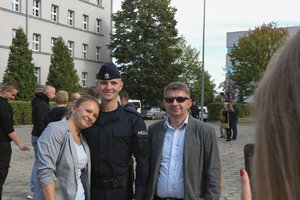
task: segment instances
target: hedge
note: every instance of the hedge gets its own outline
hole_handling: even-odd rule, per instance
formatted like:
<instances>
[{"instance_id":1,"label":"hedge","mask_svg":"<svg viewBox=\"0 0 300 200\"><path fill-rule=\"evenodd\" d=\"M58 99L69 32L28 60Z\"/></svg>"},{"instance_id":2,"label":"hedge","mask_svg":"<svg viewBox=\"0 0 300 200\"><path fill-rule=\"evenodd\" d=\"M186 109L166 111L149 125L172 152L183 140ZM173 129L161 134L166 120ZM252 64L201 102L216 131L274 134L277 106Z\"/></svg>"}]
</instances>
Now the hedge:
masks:
<instances>
[{"instance_id":1,"label":"hedge","mask_svg":"<svg viewBox=\"0 0 300 200\"><path fill-rule=\"evenodd\" d=\"M214 121L218 120L219 113L220 111L223 107L223 103L219 102L215 102L217 103L211 103L207 105L207 107L209 114L209 119L210 121ZM239 110L239 118L250 118L252 114L253 108L253 104L237 104L237 106Z\"/></svg>"}]
</instances>

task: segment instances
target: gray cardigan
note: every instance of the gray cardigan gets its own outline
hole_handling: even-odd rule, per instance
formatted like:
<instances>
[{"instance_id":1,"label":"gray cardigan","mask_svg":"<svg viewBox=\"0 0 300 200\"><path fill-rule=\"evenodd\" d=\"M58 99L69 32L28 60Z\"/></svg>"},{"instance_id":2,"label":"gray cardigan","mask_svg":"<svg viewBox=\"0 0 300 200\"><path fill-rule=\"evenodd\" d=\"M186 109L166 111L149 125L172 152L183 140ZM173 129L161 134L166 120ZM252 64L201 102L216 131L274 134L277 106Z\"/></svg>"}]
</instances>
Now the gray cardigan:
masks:
<instances>
[{"instance_id":1,"label":"gray cardigan","mask_svg":"<svg viewBox=\"0 0 300 200\"><path fill-rule=\"evenodd\" d=\"M209 200L216 200L220 199L221 164L220 163L219 151L214 128L207 124L193 118L194 117L189 116L188 123L185 135L184 154L184 172L185 200L198 200L202 199ZM150 137L151 147L150 171L145 200L152 200L155 194L160 168L160 163L162 156L162 152L166 129L164 125L165 119L150 126L148 132Z\"/></svg>"},{"instance_id":2,"label":"gray cardigan","mask_svg":"<svg viewBox=\"0 0 300 200\"><path fill-rule=\"evenodd\" d=\"M38 141L38 145L37 174L39 185L35 193L34 199L43 200L44 198L43 194L42 187L50 183L55 183L56 187L56 194L58 200L74 200L76 196L77 190L77 174L78 164L77 153L74 140L65 118L60 121L51 123L50 123L39 138ZM82 171L81 179L85 192L86 200L90 200L90 152L87 144L84 137L80 136L84 148L88 158L88 163L86 169Z\"/></svg>"}]
</instances>

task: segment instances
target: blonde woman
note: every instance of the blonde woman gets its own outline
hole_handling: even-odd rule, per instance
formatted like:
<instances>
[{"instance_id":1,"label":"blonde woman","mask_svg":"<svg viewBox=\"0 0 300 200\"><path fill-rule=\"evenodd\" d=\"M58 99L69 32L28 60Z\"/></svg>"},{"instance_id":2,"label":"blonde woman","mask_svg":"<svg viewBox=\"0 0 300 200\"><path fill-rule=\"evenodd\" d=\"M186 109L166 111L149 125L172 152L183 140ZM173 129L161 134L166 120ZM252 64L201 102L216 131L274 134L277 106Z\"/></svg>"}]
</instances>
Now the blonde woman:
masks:
<instances>
[{"instance_id":1,"label":"blonde woman","mask_svg":"<svg viewBox=\"0 0 300 200\"><path fill-rule=\"evenodd\" d=\"M75 102L68 117L57 122L53 122L48 125L38 140L38 145L37 174L39 185L35 192L34 199L41 200L88 200L90 197L90 185L90 154L88 146L84 138L81 134L81 130L91 127L97 118L100 110L98 102L94 97L88 96L83 96Z\"/></svg>"}]
</instances>

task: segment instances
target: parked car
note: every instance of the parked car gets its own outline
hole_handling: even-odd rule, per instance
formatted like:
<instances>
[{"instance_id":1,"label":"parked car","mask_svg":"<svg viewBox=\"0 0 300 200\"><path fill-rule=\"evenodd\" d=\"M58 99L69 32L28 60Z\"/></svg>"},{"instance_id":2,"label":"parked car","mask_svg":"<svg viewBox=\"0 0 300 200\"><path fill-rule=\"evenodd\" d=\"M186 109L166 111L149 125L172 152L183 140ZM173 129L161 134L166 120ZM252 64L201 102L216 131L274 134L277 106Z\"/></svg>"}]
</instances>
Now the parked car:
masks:
<instances>
[{"instance_id":1,"label":"parked car","mask_svg":"<svg viewBox=\"0 0 300 200\"><path fill-rule=\"evenodd\" d=\"M162 119L166 118L166 112L161 109L158 107L146 107L142 109L142 113L141 113L143 118L146 119Z\"/></svg>"},{"instance_id":2,"label":"parked car","mask_svg":"<svg viewBox=\"0 0 300 200\"><path fill-rule=\"evenodd\" d=\"M206 106L204 106L203 109L203 120L204 122L208 121L209 115L208 111ZM201 119L201 106L197 107L199 108L199 119Z\"/></svg>"}]
</instances>

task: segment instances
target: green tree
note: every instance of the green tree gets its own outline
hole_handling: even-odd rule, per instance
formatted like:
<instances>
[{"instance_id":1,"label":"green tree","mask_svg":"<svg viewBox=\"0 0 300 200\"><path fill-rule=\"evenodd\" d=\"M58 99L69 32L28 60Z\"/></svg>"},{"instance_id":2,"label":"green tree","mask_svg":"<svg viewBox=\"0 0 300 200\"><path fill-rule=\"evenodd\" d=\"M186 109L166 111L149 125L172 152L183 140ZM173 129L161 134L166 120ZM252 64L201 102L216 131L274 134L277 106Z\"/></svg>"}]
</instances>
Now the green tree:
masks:
<instances>
[{"instance_id":1,"label":"green tree","mask_svg":"<svg viewBox=\"0 0 300 200\"><path fill-rule=\"evenodd\" d=\"M69 52L69 50L64 41L61 37L58 37L54 44L53 49L52 47L51 63L49 69L48 79L48 83L52 85L57 89L55 90L64 90L71 94L80 90L81 88L79 84L79 78L77 72L77 71L74 67L74 63L72 58Z\"/></svg>"},{"instance_id":2,"label":"green tree","mask_svg":"<svg viewBox=\"0 0 300 200\"><path fill-rule=\"evenodd\" d=\"M34 72L34 65L32 62L33 59L31 50L29 48L29 44L26 36L22 28L16 29L16 34L12 41L12 45L10 47L10 53L8 59L8 63L3 78L3 82L13 82L18 84L20 90L16 99L23 100L29 100L33 97L35 90L36 82L36 78Z\"/></svg>"},{"instance_id":3,"label":"green tree","mask_svg":"<svg viewBox=\"0 0 300 200\"><path fill-rule=\"evenodd\" d=\"M112 50L112 54L116 61L121 67L121 72L124 83L124 89L130 94L131 98L136 98L141 99L144 105L159 105L163 97L163 88L169 83L178 79L179 74L181 74L181 70L179 66L174 63L180 52L176 45L179 40L177 30L175 27L177 22L174 18L176 9L170 6L170 0L124 0L122 3L122 10L117 12L113 17L115 31L112 35L112 41L110 47Z\"/></svg>"},{"instance_id":4,"label":"green tree","mask_svg":"<svg viewBox=\"0 0 300 200\"><path fill-rule=\"evenodd\" d=\"M202 73L201 63L199 60L199 56L200 52L195 48L194 48L190 45L188 45L184 37L182 36L179 41L178 44L178 48L181 49L181 53L179 57L176 61L176 62L182 70L182 74L180 74L179 79L181 81L187 84L189 87L191 91L191 97L199 103L200 103L201 95ZM214 98L215 89L215 85L212 80L211 82L211 77L207 71L204 71L204 99L205 103L212 102Z\"/></svg>"},{"instance_id":5,"label":"green tree","mask_svg":"<svg viewBox=\"0 0 300 200\"><path fill-rule=\"evenodd\" d=\"M261 76L265 70L268 63L270 59L279 47L283 44L286 39L287 35L287 30L284 28L278 28L275 23L271 23L267 24L264 24L260 27L256 27L253 31L249 31L249 34L242 37L238 40L238 44L234 45L230 54L230 58L232 63L233 68L231 77L235 84L238 90L240 99L243 99L244 96L248 96L252 94L255 87Z\"/></svg>"}]
</instances>

